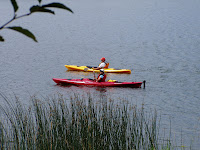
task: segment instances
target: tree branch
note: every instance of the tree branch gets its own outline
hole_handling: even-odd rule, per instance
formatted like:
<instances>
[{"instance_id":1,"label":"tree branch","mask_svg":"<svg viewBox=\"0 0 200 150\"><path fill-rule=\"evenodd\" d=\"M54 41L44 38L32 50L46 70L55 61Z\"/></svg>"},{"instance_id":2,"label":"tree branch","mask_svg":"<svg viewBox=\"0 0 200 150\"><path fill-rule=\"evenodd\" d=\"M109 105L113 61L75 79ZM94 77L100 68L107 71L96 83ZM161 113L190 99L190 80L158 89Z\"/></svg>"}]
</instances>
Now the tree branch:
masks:
<instances>
[{"instance_id":1,"label":"tree branch","mask_svg":"<svg viewBox=\"0 0 200 150\"><path fill-rule=\"evenodd\" d=\"M0 31L2 29L13 21L26 16L28 16L32 13L28 13L17 17L15 14L14 17L9 21L0 27Z\"/></svg>"}]
</instances>

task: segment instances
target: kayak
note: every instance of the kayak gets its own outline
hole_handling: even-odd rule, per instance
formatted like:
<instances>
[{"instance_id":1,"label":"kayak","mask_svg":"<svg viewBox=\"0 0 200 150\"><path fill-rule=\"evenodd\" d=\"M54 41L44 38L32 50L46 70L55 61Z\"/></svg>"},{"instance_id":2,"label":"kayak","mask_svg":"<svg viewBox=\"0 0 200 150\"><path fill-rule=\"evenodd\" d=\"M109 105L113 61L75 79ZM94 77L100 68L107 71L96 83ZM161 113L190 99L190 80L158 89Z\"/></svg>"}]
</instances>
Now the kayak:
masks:
<instances>
[{"instance_id":1,"label":"kayak","mask_svg":"<svg viewBox=\"0 0 200 150\"><path fill-rule=\"evenodd\" d=\"M85 86L89 86L106 87L128 87L137 88L141 88L142 83L145 83L143 82L119 82L115 80L113 80L109 82L108 81L106 82L97 82L93 79L84 78L82 79L65 79L53 78L53 81L58 84L63 85L75 85L79 86L80 85Z\"/></svg>"},{"instance_id":2,"label":"kayak","mask_svg":"<svg viewBox=\"0 0 200 150\"><path fill-rule=\"evenodd\" d=\"M58 84L63 85L76 85L89 86L106 87L128 87L137 88L141 88L141 86L143 82L117 82L119 81L111 82L113 81L109 82L97 82L93 79L84 78L82 79L65 79L53 78L53 81Z\"/></svg>"},{"instance_id":3,"label":"kayak","mask_svg":"<svg viewBox=\"0 0 200 150\"><path fill-rule=\"evenodd\" d=\"M99 70L95 70L91 68L93 67L89 66L84 66L70 65L65 65L65 67L69 70L78 71L93 72L94 71L95 72L99 72ZM127 69L122 69L108 68L104 68L104 72L107 73L125 73L130 74L131 72L131 70Z\"/></svg>"}]
</instances>

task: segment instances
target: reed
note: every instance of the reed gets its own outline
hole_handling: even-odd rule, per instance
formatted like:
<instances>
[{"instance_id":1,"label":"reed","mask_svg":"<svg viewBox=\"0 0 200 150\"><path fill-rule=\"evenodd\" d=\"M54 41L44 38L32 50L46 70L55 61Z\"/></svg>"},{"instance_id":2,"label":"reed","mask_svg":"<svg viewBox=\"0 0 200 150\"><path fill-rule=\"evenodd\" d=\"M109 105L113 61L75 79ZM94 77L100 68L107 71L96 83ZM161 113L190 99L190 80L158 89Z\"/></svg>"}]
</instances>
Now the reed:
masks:
<instances>
[{"instance_id":1,"label":"reed","mask_svg":"<svg viewBox=\"0 0 200 150\"><path fill-rule=\"evenodd\" d=\"M6 106L1 106L1 112L3 112L0 122L0 149L51 149L98 149L120 149L151 150L164 149L168 150L171 148L170 141L164 142L165 140L159 143L159 137L158 130L159 128L157 116L157 112L150 113L146 113L143 107L139 109L135 106L130 106L129 104L125 103L119 105L115 104L113 100L108 100L105 96L98 101L89 95L86 98L82 96L76 95L73 96L68 99L60 95L54 96L50 98L48 97L40 100L36 97L31 97L31 105L28 107L24 107L16 97L14 106L5 96L1 95L2 99L6 102Z\"/></svg>"}]
</instances>

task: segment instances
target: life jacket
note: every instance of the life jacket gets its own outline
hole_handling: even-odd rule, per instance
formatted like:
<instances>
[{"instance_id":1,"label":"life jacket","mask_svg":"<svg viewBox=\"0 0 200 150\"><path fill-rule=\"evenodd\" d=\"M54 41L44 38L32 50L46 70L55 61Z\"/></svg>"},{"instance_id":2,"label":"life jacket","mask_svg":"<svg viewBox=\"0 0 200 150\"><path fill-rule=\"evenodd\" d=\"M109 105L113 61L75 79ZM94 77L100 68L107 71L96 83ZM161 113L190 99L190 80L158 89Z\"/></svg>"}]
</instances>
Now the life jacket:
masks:
<instances>
[{"instance_id":1,"label":"life jacket","mask_svg":"<svg viewBox=\"0 0 200 150\"><path fill-rule=\"evenodd\" d=\"M109 62L105 62L105 64L106 64L104 68L108 68L109 66Z\"/></svg>"},{"instance_id":2,"label":"life jacket","mask_svg":"<svg viewBox=\"0 0 200 150\"><path fill-rule=\"evenodd\" d=\"M105 67L103 68L108 68L109 67L109 63L105 61L106 62L102 62L105 63ZM101 64L100 62L99 66Z\"/></svg>"},{"instance_id":3,"label":"life jacket","mask_svg":"<svg viewBox=\"0 0 200 150\"><path fill-rule=\"evenodd\" d=\"M102 79L98 82L105 82L106 78L106 75L104 74L102 75L105 77L101 78ZM97 78L98 79L100 75L100 73Z\"/></svg>"}]
</instances>

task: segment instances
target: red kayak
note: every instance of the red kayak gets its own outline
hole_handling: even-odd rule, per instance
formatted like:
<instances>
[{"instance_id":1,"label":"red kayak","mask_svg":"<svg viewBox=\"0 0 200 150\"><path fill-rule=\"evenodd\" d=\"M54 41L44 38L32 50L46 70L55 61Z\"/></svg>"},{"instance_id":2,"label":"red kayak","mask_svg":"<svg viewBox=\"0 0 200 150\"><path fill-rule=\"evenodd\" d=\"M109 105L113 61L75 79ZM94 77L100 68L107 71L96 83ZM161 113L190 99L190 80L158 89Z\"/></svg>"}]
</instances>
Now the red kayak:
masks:
<instances>
[{"instance_id":1,"label":"red kayak","mask_svg":"<svg viewBox=\"0 0 200 150\"><path fill-rule=\"evenodd\" d=\"M128 87L137 88L141 88L141 86L143 82L116 82L118 81L114 82L96 82L95 80L86 78L82 79L65 79L53 78L53 81L58 84L65 85L78 85L91 86L106 87Z\"/></svg>"}]
</instances>

